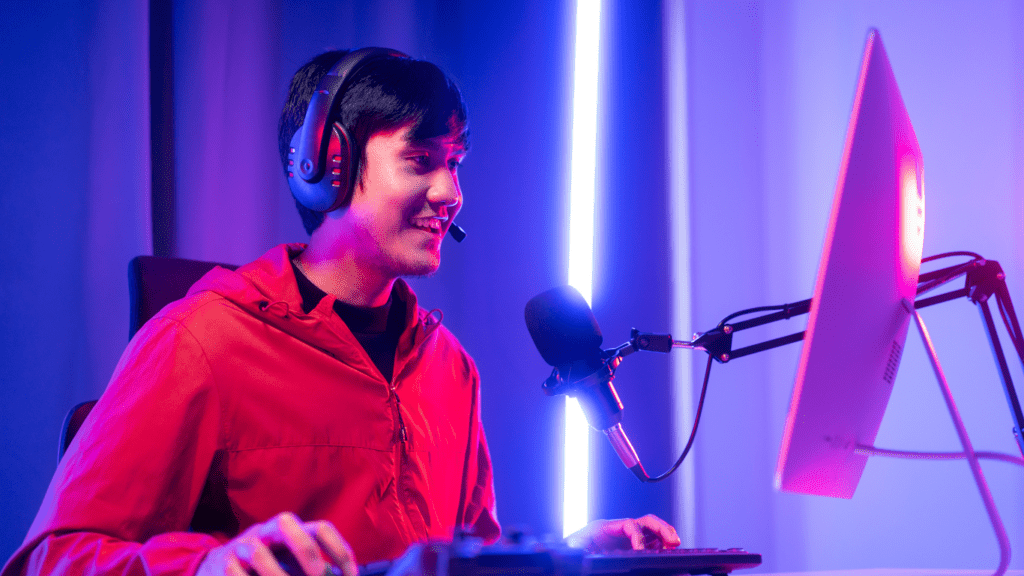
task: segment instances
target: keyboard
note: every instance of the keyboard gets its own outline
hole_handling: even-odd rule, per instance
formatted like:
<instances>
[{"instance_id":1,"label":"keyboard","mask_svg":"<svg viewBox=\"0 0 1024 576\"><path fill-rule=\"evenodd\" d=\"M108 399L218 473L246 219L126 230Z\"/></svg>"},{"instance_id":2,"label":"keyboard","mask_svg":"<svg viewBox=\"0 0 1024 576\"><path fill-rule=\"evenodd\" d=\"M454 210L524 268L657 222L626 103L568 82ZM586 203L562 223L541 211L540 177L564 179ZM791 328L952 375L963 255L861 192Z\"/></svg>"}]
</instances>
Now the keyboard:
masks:
<instances>
[{"instance_id":1,"label":"keyboard","mask_svg":"<svg viewBox=\"0 0 1024 576\"><path fill-rule=\"evenodd\" d=\"M726 549L707 548L634 551L622 551L604 554L583 554L579 551L511 551L495 547L488 547L473 555L451 557L445 562L447 574L438 576L499 576L504 575L527 576L637 576L726 575L734 570L755 567L761 564L761 556L738 548ZM392 576L406 576L422 573L441 572L435 569L436 556L425 562L422 554L405 567L396 566L404 561L382 562L360 567L360 576L384 576L390 572ZM423 570L424 565L430 565L431 569Z\"/></svg>"},{"instance_id":2,"label":"keyboard","mask_svg":"<svg viewBox=\"0 0 1024 576\"><path fill-rule=\"evenodd\" d=\"M694 549L673 549L634 551L623 551L604 554L585 555L583 559L582 572L583 576L641 575L646 576L695 575L709 574L714 575L724 575L734 570L755 567L762 563L761 554L750 553L738 548L723 549L711 548L696 548Z\"/></svg>"}]
</instances>

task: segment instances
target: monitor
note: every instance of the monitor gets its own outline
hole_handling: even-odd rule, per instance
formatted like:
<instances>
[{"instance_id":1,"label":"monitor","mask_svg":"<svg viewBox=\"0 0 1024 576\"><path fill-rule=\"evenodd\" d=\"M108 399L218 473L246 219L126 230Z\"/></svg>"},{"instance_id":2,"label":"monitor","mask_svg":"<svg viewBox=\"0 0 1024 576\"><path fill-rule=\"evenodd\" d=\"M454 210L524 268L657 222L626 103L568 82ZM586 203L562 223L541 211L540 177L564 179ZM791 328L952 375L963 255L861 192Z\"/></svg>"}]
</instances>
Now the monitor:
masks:
<instances>
[{"instance_id":1,"label":"monitor","mask_svg":"<svg viewBox=\"0 0 1024 576\"><path fill-rule=\"evenodd\" d=\"M912 316L923 245L924 203L923 165L920 149L878 31L871 30L867 39L823 249L817 273L807 327L783 435L775 481L782 491L851 498L866 465L867 456L855 452L857 445L873 445L891 392Z\"/></svg>"}]
</instances>

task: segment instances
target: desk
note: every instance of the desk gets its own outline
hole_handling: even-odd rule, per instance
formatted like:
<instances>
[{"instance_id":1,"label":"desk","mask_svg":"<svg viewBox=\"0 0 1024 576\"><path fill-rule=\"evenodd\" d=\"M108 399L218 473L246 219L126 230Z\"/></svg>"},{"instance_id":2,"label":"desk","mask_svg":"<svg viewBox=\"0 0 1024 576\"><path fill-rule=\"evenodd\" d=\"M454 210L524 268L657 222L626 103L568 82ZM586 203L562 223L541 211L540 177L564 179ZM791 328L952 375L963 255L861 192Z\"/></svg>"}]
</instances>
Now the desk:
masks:
<instances>
[{"instance_id":1,"label":"desk","mask_svg":"<svg viewBox=\"0 0 1024 576\"><path fill-rule=\"evenodd\" d=\"M990 576L995 572L994 568L990 570L950 570L915 568L867 568L858 570L826 570L818 572L778 572L770 574L754 574L747 570L738 570L732 574L736 576L749 573L753 576ZM1024 570L1008 570L1006 576L1024 576Z\"/></svg>"}]
</instances>

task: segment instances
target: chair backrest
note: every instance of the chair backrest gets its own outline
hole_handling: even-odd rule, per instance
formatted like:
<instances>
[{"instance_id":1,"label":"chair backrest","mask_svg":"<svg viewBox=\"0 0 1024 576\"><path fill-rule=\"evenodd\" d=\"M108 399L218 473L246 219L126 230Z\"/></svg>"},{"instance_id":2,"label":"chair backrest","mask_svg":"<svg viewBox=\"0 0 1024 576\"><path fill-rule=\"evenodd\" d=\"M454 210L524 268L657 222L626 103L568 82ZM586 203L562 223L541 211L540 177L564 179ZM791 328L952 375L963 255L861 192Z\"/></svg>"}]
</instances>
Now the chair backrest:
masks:
<instances>
[{"instance_id":1,"label":"chair backrest","mask_svg":"<svg viewBox=\"0 0 1024 576\"><path fill-rule=\"evenodd\" d=\"M87 400L76 405L68 412L63 422L58 450L58 463L62 458L68 447L94 406L98 400Z\"/></svg>"},{"instance_id":2,"label":"chair backrest","mask_svg":"<svg viewBox=\"0 0 1024 576\"><path fill-rule=\"evenodd\" d=\"M232 270L237 269L235 265L185 259L149 256L137 256L130 261L128 271L130 303L130 315L129 338L133 337L140 327L166 305L185 296L192 285L214 267L219 266Z\"/></svg>"},{"instance_id":3,"label":"chair backrest","mask_svg":"<svg viewBox=\"0 0 1024 576\"><path fill-rule=\"evenodd\" d=\"M219 266L232 270L237 269L235 265L176 258L145 256L137 256L130 261L128 271L130 306L129 340L133 337L138 330L161 309L168 304L185 296L192 285L213 268ZM95 404L97 400L90 400L78 404L69 411L63 423L58 450L58 462L62 457Z\"/></svg>"}]
</instances>

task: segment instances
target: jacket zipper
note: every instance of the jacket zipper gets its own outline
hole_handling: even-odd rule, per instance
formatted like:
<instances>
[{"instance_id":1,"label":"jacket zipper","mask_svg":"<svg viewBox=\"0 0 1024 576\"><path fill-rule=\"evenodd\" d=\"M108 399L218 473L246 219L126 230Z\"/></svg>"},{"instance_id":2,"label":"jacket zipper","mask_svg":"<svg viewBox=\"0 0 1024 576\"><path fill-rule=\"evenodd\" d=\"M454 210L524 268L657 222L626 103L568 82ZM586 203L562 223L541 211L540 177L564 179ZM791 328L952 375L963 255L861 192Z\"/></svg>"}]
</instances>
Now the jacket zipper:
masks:
<instances>
[{"instance_id":1,"label":"jacket zipper","mask_svg":"<svg viewBox=\"0 0 1024 576\"><path fill-rule=\"evenodd\" d=\"M401 407L400 399L397 393L397 390L392 383L391 392L395 400L395 410L397 418L399 439L403 444L407 442L408 439L407 432L401 413Z\"/></svg>"},{"instance_id":2,"label":"jacket zipper","mask_svg":"<svg viewBox=\"0 0 1024 576\"><path fill-rule=\"evenodd\" d=\"M403 462L408 439L407 432L401 412L401 403L394 382L390 386L390 390L394 400L394 406L398 428L398 441L394 446L396 459L395 462L395 484L396 494L401 514L406 518L405 523L409 522L408 510L406 508L406 498L404 497L403 472Z\"/></svg>"}]
</instances>

